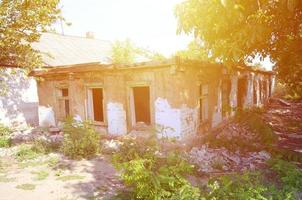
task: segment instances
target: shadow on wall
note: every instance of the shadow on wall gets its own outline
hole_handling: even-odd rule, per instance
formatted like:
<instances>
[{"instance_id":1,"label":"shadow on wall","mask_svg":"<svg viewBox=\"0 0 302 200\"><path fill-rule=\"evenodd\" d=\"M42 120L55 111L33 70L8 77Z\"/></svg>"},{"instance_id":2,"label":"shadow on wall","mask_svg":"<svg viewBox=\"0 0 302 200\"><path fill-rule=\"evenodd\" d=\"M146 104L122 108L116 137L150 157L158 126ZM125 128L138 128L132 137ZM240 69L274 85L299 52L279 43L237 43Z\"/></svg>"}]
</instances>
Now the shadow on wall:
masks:
<instances>
[{"instance_id":1,"label":"shadow on wall","mask_svg":"<svg viewBox=\"0 0 302 200\"><path fill-rule=\"evenodd\" d=\"M32 78L27 77L26 72L20 69L0 69L0 86L1 90L0 95L0 123L12 126L20 126L31 125L33 126L38 125L38 101L36 85L36 81Z\"/></svg>"}]
</instances>

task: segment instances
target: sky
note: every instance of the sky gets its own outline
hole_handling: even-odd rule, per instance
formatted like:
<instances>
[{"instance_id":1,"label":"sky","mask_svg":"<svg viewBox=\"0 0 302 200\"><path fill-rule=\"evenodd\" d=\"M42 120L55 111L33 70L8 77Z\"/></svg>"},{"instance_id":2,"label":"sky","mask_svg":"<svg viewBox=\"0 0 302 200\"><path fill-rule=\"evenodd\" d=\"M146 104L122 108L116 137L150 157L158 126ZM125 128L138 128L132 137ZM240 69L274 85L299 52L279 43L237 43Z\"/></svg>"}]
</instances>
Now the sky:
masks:
<instances>
[{"instance_id":1,"label":"sky","mask_svg":"<svg viewBox=\"0 0 302 200\"><path fill-rule=\"evenodd\" d=\"M71 23L71 26L63 25L63 31L65 35L85 36L87 32L93 32L95 37L94 38L112 41L129 39L139 47L146 48L152 51L158 52L168 57L172 55L177 51L186 48L189 42L193 40L193 37L184 34L178 35L176 34L177 26L177 21L174 15L174 8L176 4L181 2L184 0L61 0L62 14L66 21ZM267 57L262 63L259 59L254 59L254 63L261 63L266 69L271 70L273 65ZM54 27L58 33L62 33L61 23L58 22Z\"/></svg>"},{"instance_id":2,"label":"sky","mask_svg":"<svg viewBox=\"0 0 302 200\"><path fill-rule=\"evenodd\" d=\"M138 46L152 50L163 54L166 56L174 55L175 51L186 48L188 44L193 38L183 34L181 35L176 35L177 23L174 13L174 6L183 0L61 0L62 14L67 21L73 24L70 26L63 25L64 34L68 35L85 36L86 32L94 32L95 38L113 41L120 40L124 40L128 38ZM55 26L57 33L63 33L59 22Z\"/></svg>"}]
</instances>

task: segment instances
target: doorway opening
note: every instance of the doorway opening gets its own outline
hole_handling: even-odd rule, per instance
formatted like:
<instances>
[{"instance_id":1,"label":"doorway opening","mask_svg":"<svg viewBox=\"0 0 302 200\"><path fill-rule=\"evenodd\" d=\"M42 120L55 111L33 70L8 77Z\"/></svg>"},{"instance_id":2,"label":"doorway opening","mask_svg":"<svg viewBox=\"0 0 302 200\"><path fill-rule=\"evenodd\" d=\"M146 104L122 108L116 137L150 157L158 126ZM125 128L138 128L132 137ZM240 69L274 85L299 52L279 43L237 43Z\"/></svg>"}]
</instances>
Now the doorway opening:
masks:
<instances>
[{"instance_id":1,"label":"doorway opening","mask_svg":"<svg viewBox=\"0 0 302 200\"><path fill-rule=\"evenodd\" d=\"M151 121L150 120L150 88L147 86L141 86L139 87L133 87L132 90L132 103L131 101L132 107L132 113L133 117L132 118L134 123L132 124L135 125L138 123L145 123L146 125L150 125Z\"/></svg>"},{"instance_id":2,"label":"doorway opening","mask_svg":"<svg viewBox=\"0 0 302 200\"><path fill-rule=\"evenodd\" d=\"M91 119L96 122L104 122L103 101L103 89L101 88L90 88L88 91L88 102L89 112L88 114L90 119Z\"/></svg>"}]
</instances>

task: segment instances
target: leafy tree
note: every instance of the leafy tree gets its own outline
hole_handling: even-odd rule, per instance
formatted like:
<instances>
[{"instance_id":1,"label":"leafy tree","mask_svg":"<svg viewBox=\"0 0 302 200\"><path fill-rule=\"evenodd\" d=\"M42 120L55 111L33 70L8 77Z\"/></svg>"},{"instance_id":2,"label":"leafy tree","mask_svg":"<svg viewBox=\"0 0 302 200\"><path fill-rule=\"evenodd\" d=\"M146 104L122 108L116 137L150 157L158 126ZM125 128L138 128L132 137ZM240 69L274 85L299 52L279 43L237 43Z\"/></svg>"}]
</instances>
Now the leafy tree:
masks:
<instances>
[{"instance_id":1,"label":"leafy tree","mask_svg":"<svg viewBox=\"0 0 302 200\"><path fill-rule=\"evenodd\" d=\"M203 43L199 40L193 40L193 41L189 43L187 49L185 50L181 50L177 52L176 51L176 56L179 56L180 58L194 60L206 60L210 61L211 59L210 52L205 48Z\"/></svg>"},{"instance_id":2,"label":"leafy tree","mask_svg":"<svg viewBox=\"0 0 302 200\"><path fill-rule=\"evenodd\" d=\"M134 44L128 39L124 41L115 41L112 47L112 59L114 63L119 64L129 64L134 63L136 55L138 54L138 48L134 46Z\"/></svg>"},{"instance_id":3,"label":"leafy tree","mask_svg":"<svg viewBox=\"0 0 302 200\"><path fill-rule=\"evenodd\" d=\"M120 64L131 64L136 63L137 59L142 58L145 60L161 60L165 59L165 57L159 53L151 51L147 49L137 47L130 39L128 39L124 41L115 41L112 47L112 57L113 63Z\"/></svg>"},{"instance_id":4,"label":"leafy tree","mask_svg":"<svg viewBox=\"0 0 302 200\"><path fill-rule=\"evenodd\" d=\"M60 10L58 7L59 0L0 0L0 67L22 67L28 69L35 67L41 63L41 57L37 51L32 48L30 44L39 40L42 31L46 31L57 19L61 18L60 14Z\"/></svg>"},{"instance_id":5,"label":"leafy tree","mask_svg":"<svg viewBox=\"0 0 302 200\"><path fill-rule=\"evenodd\" d=\"M275 69L280 80L287 84L293 93L302 94L302 6L302 2L298 0L186 0L176 6L175 12L178 20L178 32L184 32L188 34L193 34L204 42L205 48L210 51L213 58L222 62L229 66L240 63L241 64L249 63L253 59L259 55L262 60L268 55L275 64Z\"/></svg>"}]
</instances>

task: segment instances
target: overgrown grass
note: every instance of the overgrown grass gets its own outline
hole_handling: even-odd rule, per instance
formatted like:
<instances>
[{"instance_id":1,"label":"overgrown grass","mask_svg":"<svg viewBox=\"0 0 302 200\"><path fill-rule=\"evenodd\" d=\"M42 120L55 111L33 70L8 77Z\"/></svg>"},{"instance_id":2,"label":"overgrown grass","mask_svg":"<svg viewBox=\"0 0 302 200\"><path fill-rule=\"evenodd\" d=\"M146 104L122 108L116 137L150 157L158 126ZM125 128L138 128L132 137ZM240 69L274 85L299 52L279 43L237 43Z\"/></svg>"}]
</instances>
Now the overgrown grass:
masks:
<instances>
[{"instance_id":1,"label":"overgrown grass","mask_svg":"<svg viewBox=\"0 0 302 200\"><path fill-rule=\"evenodd\" d=\"M26 184L17 185L16 187L17 189L28 190L34 190L36 186L33 184L26 183Z\"/></svg>"},{"instance_id":2,"label":"overgrown grass","mask_svg":"<svg viewBox=\"0 0 302 200\"><path fill-rule=\"evenodd\" d=\"M42 170L43 171L33 171L32 174L36 175L34 178L34 180L41 181L41 180L45 180L49 175L50 174L46 171Z\"/></svg>"},{"instance_id":3,"label":"overgrown grass","mask_svg":"<svg viewBox=\"0 0 302 200\"><path fill-rule=\"evenodd\" d=\"M52 143L45 140L39 139L35 139L33 143L32 148L33 151L38 152L43 154L47 154L49 153L58 151L60 149L61 145L60 143Z\"/></svg>"},{"instance_id":4,"label":"overgrown grass","mask_svg":"<svg viewBox=\"0 0 302 200\"><path fill-rule=\"evenodd\" d=\"M31 160L36 158L40 156L41 155L40 153L33 150L31 145L25 145L23 144L19 146L17 151L16 153L16 157L18 161L22 161Z\"/></svg>"},{"instance_id":5,"label":"overgrown grass","mask_svg":"<svg viewBox=\"0 0 302 200\"><path fill-rule=\"evenodd\" d=\"M0 124L0 147L7 147L11 146L11 140L9 136L11 134L12 130L8 127L2 124Z\"/></svg>"},{"instance_id":6,"label":"overgrown grass","mask_svg":"<svg viewBox=\"0 0 302 200\"><path fill-rule=\"evenodd\" d=\"M35 161L31 160L26 160L19 163L19 166L22 168L33 167L37 166L46 165L50 167L55 167L57 164L59 160L59 158L57 157L52 157L44 161L34 160Z\"/></svg>"},{"instance_id":7,"label":"overgrown grass","mask_svg":"<svg viewBox=\"0 0 302 200\"><path fill-rule=\"evenodd\" d=\"M10 178L5 175L1 175L0 178L0 182L4 183L11 182L15 181L17 179L15 178Z\"/></svg>"},{"instance_id":8,"label":"overgrown grass","mask_svg":"<svg viewBox=\"0 0 302 200\"><path fill-rule=\"evenodd\" d=\"M291 199L297 199L297 193L302 191L302 171L298 167L293 164L283 160L275 159L269 160L269 169L260 171L246 172L242 174L239 173L230 175L221 176L217 178L214 178L209 181L208 187L202 190L202 196L207 200L217 200L232 199L237 200L254 199L269 200L274 199L278 200Z\"/></svg>"},{"instance_id":9,"label":"overgrown grass","mask_svg":"<svg viewBox=\"0 0 302 200\"><path fill-rule=\"evenodd\" d=\"M80 180L86 178L84 176L76 175L68 175L64 176L61 176L57 178L57 180L64 181L65 181Z\"/></svg>"}]
</instances>

